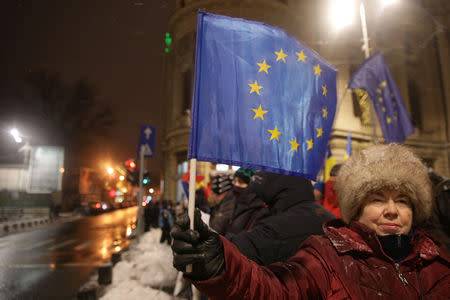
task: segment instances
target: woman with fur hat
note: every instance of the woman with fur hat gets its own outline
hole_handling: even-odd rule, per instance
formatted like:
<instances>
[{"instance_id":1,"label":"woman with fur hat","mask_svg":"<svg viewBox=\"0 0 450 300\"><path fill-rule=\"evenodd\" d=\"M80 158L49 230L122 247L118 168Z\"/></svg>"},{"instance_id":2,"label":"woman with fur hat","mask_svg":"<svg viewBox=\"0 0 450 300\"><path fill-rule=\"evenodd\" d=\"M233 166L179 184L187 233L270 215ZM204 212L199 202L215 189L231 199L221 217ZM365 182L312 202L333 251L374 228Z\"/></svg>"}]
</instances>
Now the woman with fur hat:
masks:
<instances>
[{"instance_id":1,"label":"woman with fur hat","mask_svg":"<svg viewBox=\"0 0 450 300\"><path fill-rule=\"evenodd\" d=\"M429 216L432 204L432 190L425 167L417 157L404 146L391 144L373 146L352 156L339 172L338 195L341 207L342 219L331 220L324 224L324 236L311 236L302 244L296 254L286 261L263 267L245 258L234 245L202 223L197 211L195 217L195 231L189 230L189 218L185 216L179 220L172 231L173 238L174 266L184 272L186 264L193 264L193 271L185 274L202 293L213 299L447 299L450 294L450 261L448 250L418 225Z\"/></svg>"}]
</instances>

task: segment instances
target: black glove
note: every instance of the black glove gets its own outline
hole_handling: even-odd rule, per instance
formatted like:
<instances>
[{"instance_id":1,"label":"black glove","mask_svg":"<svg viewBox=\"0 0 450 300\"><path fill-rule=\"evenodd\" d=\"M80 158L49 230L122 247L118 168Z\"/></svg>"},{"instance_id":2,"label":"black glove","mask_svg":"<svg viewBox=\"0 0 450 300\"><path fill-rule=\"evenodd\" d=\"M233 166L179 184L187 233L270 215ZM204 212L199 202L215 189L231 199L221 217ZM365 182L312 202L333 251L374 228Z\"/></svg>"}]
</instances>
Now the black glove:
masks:
<instances>
[{"instance_id":1,"label":"black glove","mask_svg":"<svg viewBox=\"0 0 450 300\"><path fill-rule=\"evenodd\" d=\"M217 276L221 274L225 271L225 265L223 245L218 233L211 230L201 219L201 212L196 208L194 216L194 223L195 231L189 229L190 220L187 213L178 217L172 228L171 233L173 240L172 248L174 257L173 260L173 266L178 270L184 272L186 277L196 281L206 280ZM186 273L185 269L188 264L193 264L192 272Z\"/></svg>"}]
</instances>

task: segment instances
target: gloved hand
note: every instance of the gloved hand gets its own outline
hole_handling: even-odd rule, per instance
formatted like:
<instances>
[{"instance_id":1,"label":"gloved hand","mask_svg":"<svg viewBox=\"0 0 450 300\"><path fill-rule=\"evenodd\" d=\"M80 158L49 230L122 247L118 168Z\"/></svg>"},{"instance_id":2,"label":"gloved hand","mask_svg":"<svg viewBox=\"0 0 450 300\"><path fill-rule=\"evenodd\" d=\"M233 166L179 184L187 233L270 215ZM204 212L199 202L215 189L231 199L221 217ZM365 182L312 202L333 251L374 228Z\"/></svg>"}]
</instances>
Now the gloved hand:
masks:
<instances>
[{"instance_id":1,"label":"gloved hand","mask_svg":"<svg viewBox=\"0 0 450 300\"><path fill-rule=\"evenodd\" d=\"M194 225L195 231L189 229L190 220L187 214L181 215L174 224L171 231L171 235L173 239L172 249L174 257L173 260L173 266L178 270L184 272L185 276L196 281L206 280L217 276L221 274L225 271L225 265L223 245L218 233L211 230L201 219L201 213L197 208L194 215ZM188 264L193 264L192 272L186 273L185 269Z\"/></svg>"}]
</instances>

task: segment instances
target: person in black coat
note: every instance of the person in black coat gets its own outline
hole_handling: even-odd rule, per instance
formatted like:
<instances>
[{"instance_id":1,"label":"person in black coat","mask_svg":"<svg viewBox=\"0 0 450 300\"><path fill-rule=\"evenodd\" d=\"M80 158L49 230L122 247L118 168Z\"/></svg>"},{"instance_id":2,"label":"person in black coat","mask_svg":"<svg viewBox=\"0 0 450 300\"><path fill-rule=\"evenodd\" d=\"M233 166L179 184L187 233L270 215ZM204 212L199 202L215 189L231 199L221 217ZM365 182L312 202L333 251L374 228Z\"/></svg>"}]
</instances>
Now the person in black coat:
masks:
<instances>
[{"instance_id":1,"label":"person in black coat","mask_svg":"<svg viewBox=\"0 0 450 300\"><path fill-rule=\"evenodd\" d=\"M229 239L234 235L244 231L251 231L254 225L269 215L269 210L265 204L248 186L255 171L250 169L240 168L233 174L235 176L232 189L234 196L236 199L232 217L226 229L225 236Z\"/></svg>"},{"instance_id":2,"label":"person in black coat","mask_svg":"<svg viewBox=\"0 0 450 300\"><path fill-rule=\"evenodd\" d=\"M246 257L261 265L267 265L276 262L283 261L295 254L304 240L311 235L319 235L323 234L322 224L326 221L335 217L315 201L312 184L309 180L303 178L265 172L258 172L253 177L249 187L269 206L270 215L253 226L252 232L242 232L229 238Z\"/></svg>"}]
</instances>

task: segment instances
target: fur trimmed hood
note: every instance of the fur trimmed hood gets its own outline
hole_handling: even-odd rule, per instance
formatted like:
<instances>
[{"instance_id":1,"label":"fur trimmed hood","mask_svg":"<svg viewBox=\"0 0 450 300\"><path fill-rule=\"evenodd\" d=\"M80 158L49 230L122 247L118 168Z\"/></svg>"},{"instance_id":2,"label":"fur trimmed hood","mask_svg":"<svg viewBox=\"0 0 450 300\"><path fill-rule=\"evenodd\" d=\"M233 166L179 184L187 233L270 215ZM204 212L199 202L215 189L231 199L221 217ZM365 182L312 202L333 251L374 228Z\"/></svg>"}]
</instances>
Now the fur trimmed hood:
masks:
<instances>
[{"instance_id":1,"label":"fur trimmed hood","mask_svg":"<svg viewBox=\"0 0 450 300\"><path fill-rule=\"evenodd\" d=\"M413 154L413 152L406 147L397 144L379 145L372 146L364 150L359 151L353 154L349 160L342 166L338 173L337 188L339 203L343 220L347 223L357 218L364 200L369 193L385 189L394 189L400 191L410 198L413 208L413 224L417 224L425 220L430 216L433 196L431 183L429 179L427 171L420 159Z\"/></svg>"}]
</instances>

